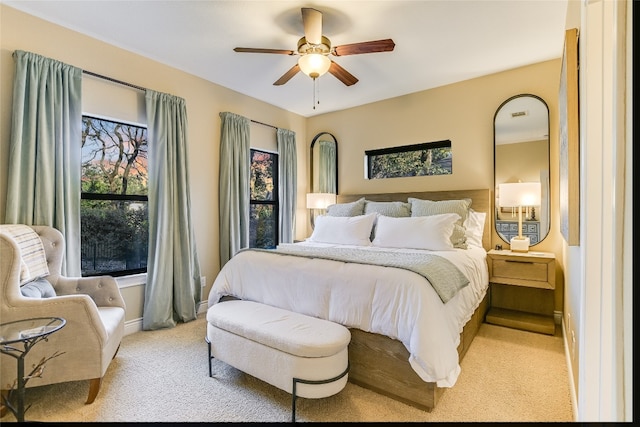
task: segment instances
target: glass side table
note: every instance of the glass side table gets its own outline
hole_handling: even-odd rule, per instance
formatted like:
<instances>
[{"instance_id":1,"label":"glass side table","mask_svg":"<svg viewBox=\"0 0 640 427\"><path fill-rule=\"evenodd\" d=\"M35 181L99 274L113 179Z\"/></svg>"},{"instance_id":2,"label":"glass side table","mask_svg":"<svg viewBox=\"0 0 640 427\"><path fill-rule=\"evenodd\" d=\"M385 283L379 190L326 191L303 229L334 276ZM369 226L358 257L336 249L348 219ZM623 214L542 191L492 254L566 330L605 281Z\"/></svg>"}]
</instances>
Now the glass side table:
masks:
<instances>
[{"instance_id":1,"label":"glass side table","mask_svg":"<svg viewBox=\"0 0 640 427\"><path fill-rule=\"evenodd\" d=\"M40 318L32 318L10 322L0 324L0 353L11 356L17 360L17 384L14 391L13 387L7 397L3 396L3 404L14 413L18 422L24 422L24 416L25 410L24 405L25 385L30 377L25 377L24 366L24 359L33 346L42 340L46 341L48 336L64 327L66 323L65 319L57 317L44 317ZM15 407L11 401L12 392L17 392L17 401ZM57 353L45 360L45 361L57 356L61 353ZM43 365L39 365L35 368L41 368Z\"/></svg>"}]
</instances>

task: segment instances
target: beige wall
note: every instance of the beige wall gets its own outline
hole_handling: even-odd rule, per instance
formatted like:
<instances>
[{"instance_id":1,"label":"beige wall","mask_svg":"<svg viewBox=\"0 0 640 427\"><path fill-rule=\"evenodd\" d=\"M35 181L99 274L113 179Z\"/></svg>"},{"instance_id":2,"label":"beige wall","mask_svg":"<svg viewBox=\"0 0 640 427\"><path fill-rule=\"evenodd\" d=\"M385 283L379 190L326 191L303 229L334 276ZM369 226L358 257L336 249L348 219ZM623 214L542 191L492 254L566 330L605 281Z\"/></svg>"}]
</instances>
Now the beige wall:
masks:
<instances>
[{"instance_id":1,"label":"beige wall","mask_svg":"<svg viewBox=\"0 0 640 427\"><path fill-rule=\"evenodd\" d=\"M517 182L541 182L541 171L548 171L549 167L549 143L547 139L543 140L523 142L517 143L497 145L495 150L496 154L495 159L495 182L496 188L500 183ZM502 213L497 209L498 219L513 220L510 209L508 213ZM539 209L538 205L535 209Z\"/></svg>"},{"instance_id":2,"label":"beige wall","mask_svg":"<svg viewBox=\"0 0 640 427\"><path fill-rule=\"evenodd\" d=\"M141 86L182 97L186 100L189 120L189 159L193 215L202 274L207 276L207 291L219 269L217 192L219 137L219 111L230 111L259 121L296 131L298 146L298 202L296 238L309 236L308 212L304 208L308 168L309 145L313 136L324 130L335 135L339 143L339 187L342 194L376 192L447 190L471 188L493 188L493 118L496 110L508 97L523 93L538 95L549 105L551 137L551 233L536 249L557 253L559 267L556 309L562 312L562 284L557 181L558 177L557 96L560 67L559 59L442 87L307 119L200 79L191 75L0 5L1 22L0 91L2 95L0 121L0 218L4 217L13 71L12 52L17 49L30 51L71 64L84 69ZM364 180L364 150L433 141L452 140L453 175L372 180ZM129 288L123 292L131 308L127 314L127 320L139 318L143 291ZM504 242L493 232L493 244Z\"/></svg>"},{"instance_id":3,"label":"beige wall","mask_svg":"<svg viewBox=\"0 0 640 427\"><path fill-rule=\"evenodd\" d=\"M510 144L503 144L496 146L496 158L501 160L496 162L499 166L495 173L496 184L523 181L521 182L540 181L540 171L549 169L548 158L548 141L546 140L532 141Z\"/></svg>"}]
</instances>

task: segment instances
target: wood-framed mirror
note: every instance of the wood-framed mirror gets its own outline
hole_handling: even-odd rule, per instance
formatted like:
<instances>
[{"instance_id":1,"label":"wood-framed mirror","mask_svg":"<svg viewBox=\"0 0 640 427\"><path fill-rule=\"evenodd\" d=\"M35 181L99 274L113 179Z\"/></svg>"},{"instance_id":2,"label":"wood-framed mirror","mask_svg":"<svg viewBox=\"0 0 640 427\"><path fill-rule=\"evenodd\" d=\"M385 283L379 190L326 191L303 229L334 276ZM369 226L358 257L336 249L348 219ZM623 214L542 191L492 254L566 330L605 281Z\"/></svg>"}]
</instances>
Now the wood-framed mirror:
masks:
<instances>
[{"instance_id":1,"label":"wood-framed mirror","mask_svg":"<svg viewBox=\"0 0 640 427\"><path fill-rule=\"evenodd\" d=\"M338 142L334 135L328 132L319 132L312 140L310 147L310 188L312 193L329 193L338 194Z\"/></svg>"},{"instance_id":2,"label":"wood-framed mirror","mask_svg":"<svg viewBox=\"0 0 640 427\"><path fill-rule=\"evenodd\" d=\"M545 101L536 95L528 94L519 94L508 99L499 106L494 117L494 161L495 209L494 222L497 234L508 244L511 238L518 235L518 219L514 208L500 207L499 185L503 183L532 182L540 182L540 205L529 207L523 215L522 230L523 237L529 237L532 246L542 241L548 234L550 227L550 198L549 193L550 183L549 175L550 163L549 110Z\"/></svg>"}]
</instances>

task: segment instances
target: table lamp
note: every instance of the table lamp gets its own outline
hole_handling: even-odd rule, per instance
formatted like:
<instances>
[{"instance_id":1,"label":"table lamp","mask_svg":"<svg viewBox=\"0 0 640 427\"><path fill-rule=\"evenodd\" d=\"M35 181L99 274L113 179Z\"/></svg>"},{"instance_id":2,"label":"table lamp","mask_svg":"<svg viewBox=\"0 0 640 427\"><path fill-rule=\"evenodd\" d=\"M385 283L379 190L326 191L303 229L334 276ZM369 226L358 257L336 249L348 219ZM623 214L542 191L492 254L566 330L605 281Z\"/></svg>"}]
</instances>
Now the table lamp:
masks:
<instances>
[{"instance_id":1,"label":"table lamp","mask_svg":"<svg viewBox=\"0 0 640 427\"><path fill-rule=\"evenodd\" d=\"M306 197L307 199L306 207L310 210L310 215L311 225L313 229L314 227L315 217L319 211L324 212L327 208L329 206L336 203L337 199L337 195L333 193L307 193Z\"/></svg>"},{"instance_id":2,"label":"table lamp","mask_svg":"<svg viewBox=\"0 0 640 427\"><path fill-rule=\"evenodd\" d=\"M517 183L507 183L499 184L499 207L506 207L517 208L518 222L518 236L512 237L510 243L512 252L528 252L530 244L530 238L522 236L522 208L528 208L534 206L539 206L541 202L541 184L538 182L519 182Z\"/></svg>"}]
</instances>

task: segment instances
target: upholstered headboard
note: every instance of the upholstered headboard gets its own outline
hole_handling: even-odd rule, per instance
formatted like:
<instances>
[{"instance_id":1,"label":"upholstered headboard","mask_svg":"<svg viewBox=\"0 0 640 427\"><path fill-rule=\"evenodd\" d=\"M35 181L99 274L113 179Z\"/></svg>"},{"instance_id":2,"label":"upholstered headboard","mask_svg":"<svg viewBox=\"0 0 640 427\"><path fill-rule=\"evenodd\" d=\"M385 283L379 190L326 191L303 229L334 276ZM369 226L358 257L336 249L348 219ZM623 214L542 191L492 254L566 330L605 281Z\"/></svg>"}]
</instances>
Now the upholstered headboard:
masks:
<instances>
[{"instance_id":1,"label":"upholstered headboard","mask_svg":"<svg viewBox=\"0 0 640 427\"><path fill-rule=\"evenodd\" d=\"M409 197L421 199L438 201L443 200L468 199L472 200L471 208L478 212L486 212L485 223L483 234L483 247L487 250L491 250L491 229L492 207L491 191L488 189L477 189L475 190L460 190L442 191L420 192L396 193L349 194L338 194L337 199L338 203L348 203L359 199L363 197L372 201L401 201L406 202Z\"/></svg>"}]
</instances>

